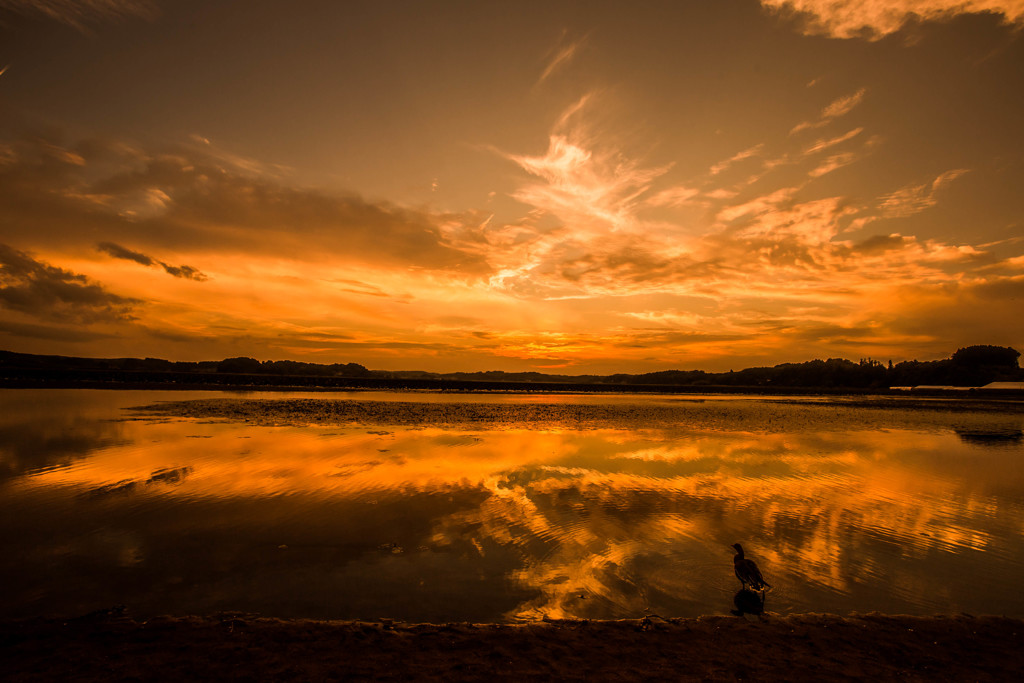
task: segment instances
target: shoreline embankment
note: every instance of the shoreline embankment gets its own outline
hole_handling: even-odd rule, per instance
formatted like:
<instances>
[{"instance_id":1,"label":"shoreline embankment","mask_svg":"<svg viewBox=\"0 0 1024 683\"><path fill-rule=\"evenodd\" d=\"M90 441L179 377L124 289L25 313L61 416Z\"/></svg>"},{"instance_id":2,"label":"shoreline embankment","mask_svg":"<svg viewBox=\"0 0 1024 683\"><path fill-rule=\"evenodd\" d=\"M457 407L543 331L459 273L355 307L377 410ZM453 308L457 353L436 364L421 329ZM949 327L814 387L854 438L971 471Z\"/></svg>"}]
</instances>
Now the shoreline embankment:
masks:
<instances>
[{"instance_id":1,"label":"shoreline embankment","mask_svg":"<svg viewBox=\"0 0 1024 683\"><path fill-rule=\"evenodd\" d=\"M286 620L231 613L208 616L158 617L139 622L110 613L70 619L0 620L0 657L7 681L354 680L387 681L430 680L635 680L658 681L715 680L1024 680L1024 620L1002 617L949 616L921 617L872 614L843 616L814 614L750 617L709 616L691 619L646 618L610 621L567 620L517 624L413 624L397 622Z\"/></svg>"}]
</instances>

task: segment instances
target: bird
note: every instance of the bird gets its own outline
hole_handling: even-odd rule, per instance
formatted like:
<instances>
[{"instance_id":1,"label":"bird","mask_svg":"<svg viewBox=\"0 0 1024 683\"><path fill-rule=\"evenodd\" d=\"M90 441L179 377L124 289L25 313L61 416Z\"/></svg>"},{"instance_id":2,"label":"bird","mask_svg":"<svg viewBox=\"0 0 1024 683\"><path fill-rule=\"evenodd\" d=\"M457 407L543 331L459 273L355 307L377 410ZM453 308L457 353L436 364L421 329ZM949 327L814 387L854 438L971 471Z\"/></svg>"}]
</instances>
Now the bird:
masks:
<instances>
[{"instance_id":1,"label":"bird","mask_svg":"<svg viewBox=\"0 0 1024 683\"><path fill-rule=\"evenodd\" d=\"M764 579L761 572L753 560L745 558L743 548L738 542L732 546L737 552L734 558L734 567L736 576L741 582L742 587L745 588L749 585L752 590L757 591L762 591L771 586Z\"/></svg>"}]
</instances>

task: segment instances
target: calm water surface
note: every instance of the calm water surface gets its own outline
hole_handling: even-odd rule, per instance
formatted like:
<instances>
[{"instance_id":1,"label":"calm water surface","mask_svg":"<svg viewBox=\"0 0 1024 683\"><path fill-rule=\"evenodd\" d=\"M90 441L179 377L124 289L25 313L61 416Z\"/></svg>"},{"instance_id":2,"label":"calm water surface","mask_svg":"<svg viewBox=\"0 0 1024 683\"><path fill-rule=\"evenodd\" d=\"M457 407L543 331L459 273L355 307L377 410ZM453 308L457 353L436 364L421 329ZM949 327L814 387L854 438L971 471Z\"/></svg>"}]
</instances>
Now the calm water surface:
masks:
<instances>
[{"instance_id":1,"label":"calm water surface","mask_svg":"<svg viewBox=\"0 0 1024 683\"><path fill-rule=\"evenodd\" d=\"M772 585L765 607L774 612L986 613L1024 616L1024 432L1024 406L965 406L955 403L805 398L523 395L455 395L398 393L282 394L144 391L0 390L0 617L72 616L123 603L134 617L238 610L267 616L428 621L508 621L544 618L628 618L654 613L667 617L728 613L739 584L732 572L732 543L742 542Z\"/></svg>"}]
</instances>

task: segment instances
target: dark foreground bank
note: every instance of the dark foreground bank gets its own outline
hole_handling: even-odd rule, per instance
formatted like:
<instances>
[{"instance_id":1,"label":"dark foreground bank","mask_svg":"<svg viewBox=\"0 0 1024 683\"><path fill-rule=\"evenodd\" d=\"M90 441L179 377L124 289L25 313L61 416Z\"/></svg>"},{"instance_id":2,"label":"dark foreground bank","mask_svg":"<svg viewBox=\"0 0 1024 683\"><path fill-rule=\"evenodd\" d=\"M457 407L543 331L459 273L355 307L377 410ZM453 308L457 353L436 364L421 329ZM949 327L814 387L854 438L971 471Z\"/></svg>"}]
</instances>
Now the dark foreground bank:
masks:
<instances>
[{"instance_id":1,"label":"dark foreground bank","mask_svg":"<svg viewBox=\"0 0 1024 683\"><path fill-rule=\"evenodd\" d=\"M1024 621L997 617L898 617L871 614L844 618L830 615L766 616L762 620L727 617L609 621L566 621L523 625L421 624L279 620L232 615L153 619L143 622L108 617L0 622L0 661L7 681L212 680L611 680L838 680L845 679L902 680L1024 680Z\"/></svg>"}]
</instances>

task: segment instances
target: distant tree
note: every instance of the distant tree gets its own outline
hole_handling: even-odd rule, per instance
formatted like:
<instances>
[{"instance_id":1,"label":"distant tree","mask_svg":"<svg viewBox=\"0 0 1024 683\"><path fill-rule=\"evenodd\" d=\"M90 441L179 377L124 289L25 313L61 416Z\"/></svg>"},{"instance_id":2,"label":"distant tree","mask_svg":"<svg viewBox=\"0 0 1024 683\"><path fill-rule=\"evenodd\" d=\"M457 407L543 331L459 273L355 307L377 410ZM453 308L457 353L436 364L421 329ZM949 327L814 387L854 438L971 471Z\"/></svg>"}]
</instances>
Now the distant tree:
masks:
<instances>
[{"instance_id":1,"label":"distant tree","mask_svg":"<svg viewBox=\"0 0 1024 683\"><path fill-rule=\"evenodd\" d=\"M1018 365L1019 352L1012 348L987 345L978 345L958 349L950 360L950 383L962 386L982 386L994 381L1010 381L1020 379L1022 373Z\"/></svg>"},{"instance_id":2,"label":"distant tree","mask_svg":"<svg viewBox=\"0 0 1024 683\"><path fill-rule=\"evenodd\" d=\"M258 373L261 369L261 364L258 360L247 357L235 357L222 360L217 365L217 372L222 373Z\"/></svg>"},{"instance_id":3,"label":"distant tree","mask_svg":"<svg viewBox=\"0 0 1024 683\"><path fill-rule=\"evenodd\" d=\"M1020 353L1013 348L988 345L976 345L958 349L953 355L951 359L955 365L976 367L981 366L1001 367L1017 369Z\"/></svg>"},{"instance_id":4,"label":"distant tree","mask_svg":"<svg viewBox=\"0 0 1024 683\"><path fill-rule=\"evenodd\" d=\"M336 364L332 367L338 375L346 377L370 377L373 373L364 366L357 363L348 363L343 365Z\"/></svg>"},{"instance_id":5,"label":"distant tree","mask_svg":"<svg viewBox=\"0 0 1024 683\"><path fill-rule=\"evenodd\" d=\"M121 360L121 369L128 371L167 371L173 369L173 364L166 360L146 357L145 359L131 358Z\"/></svg>"}]
</instances>

